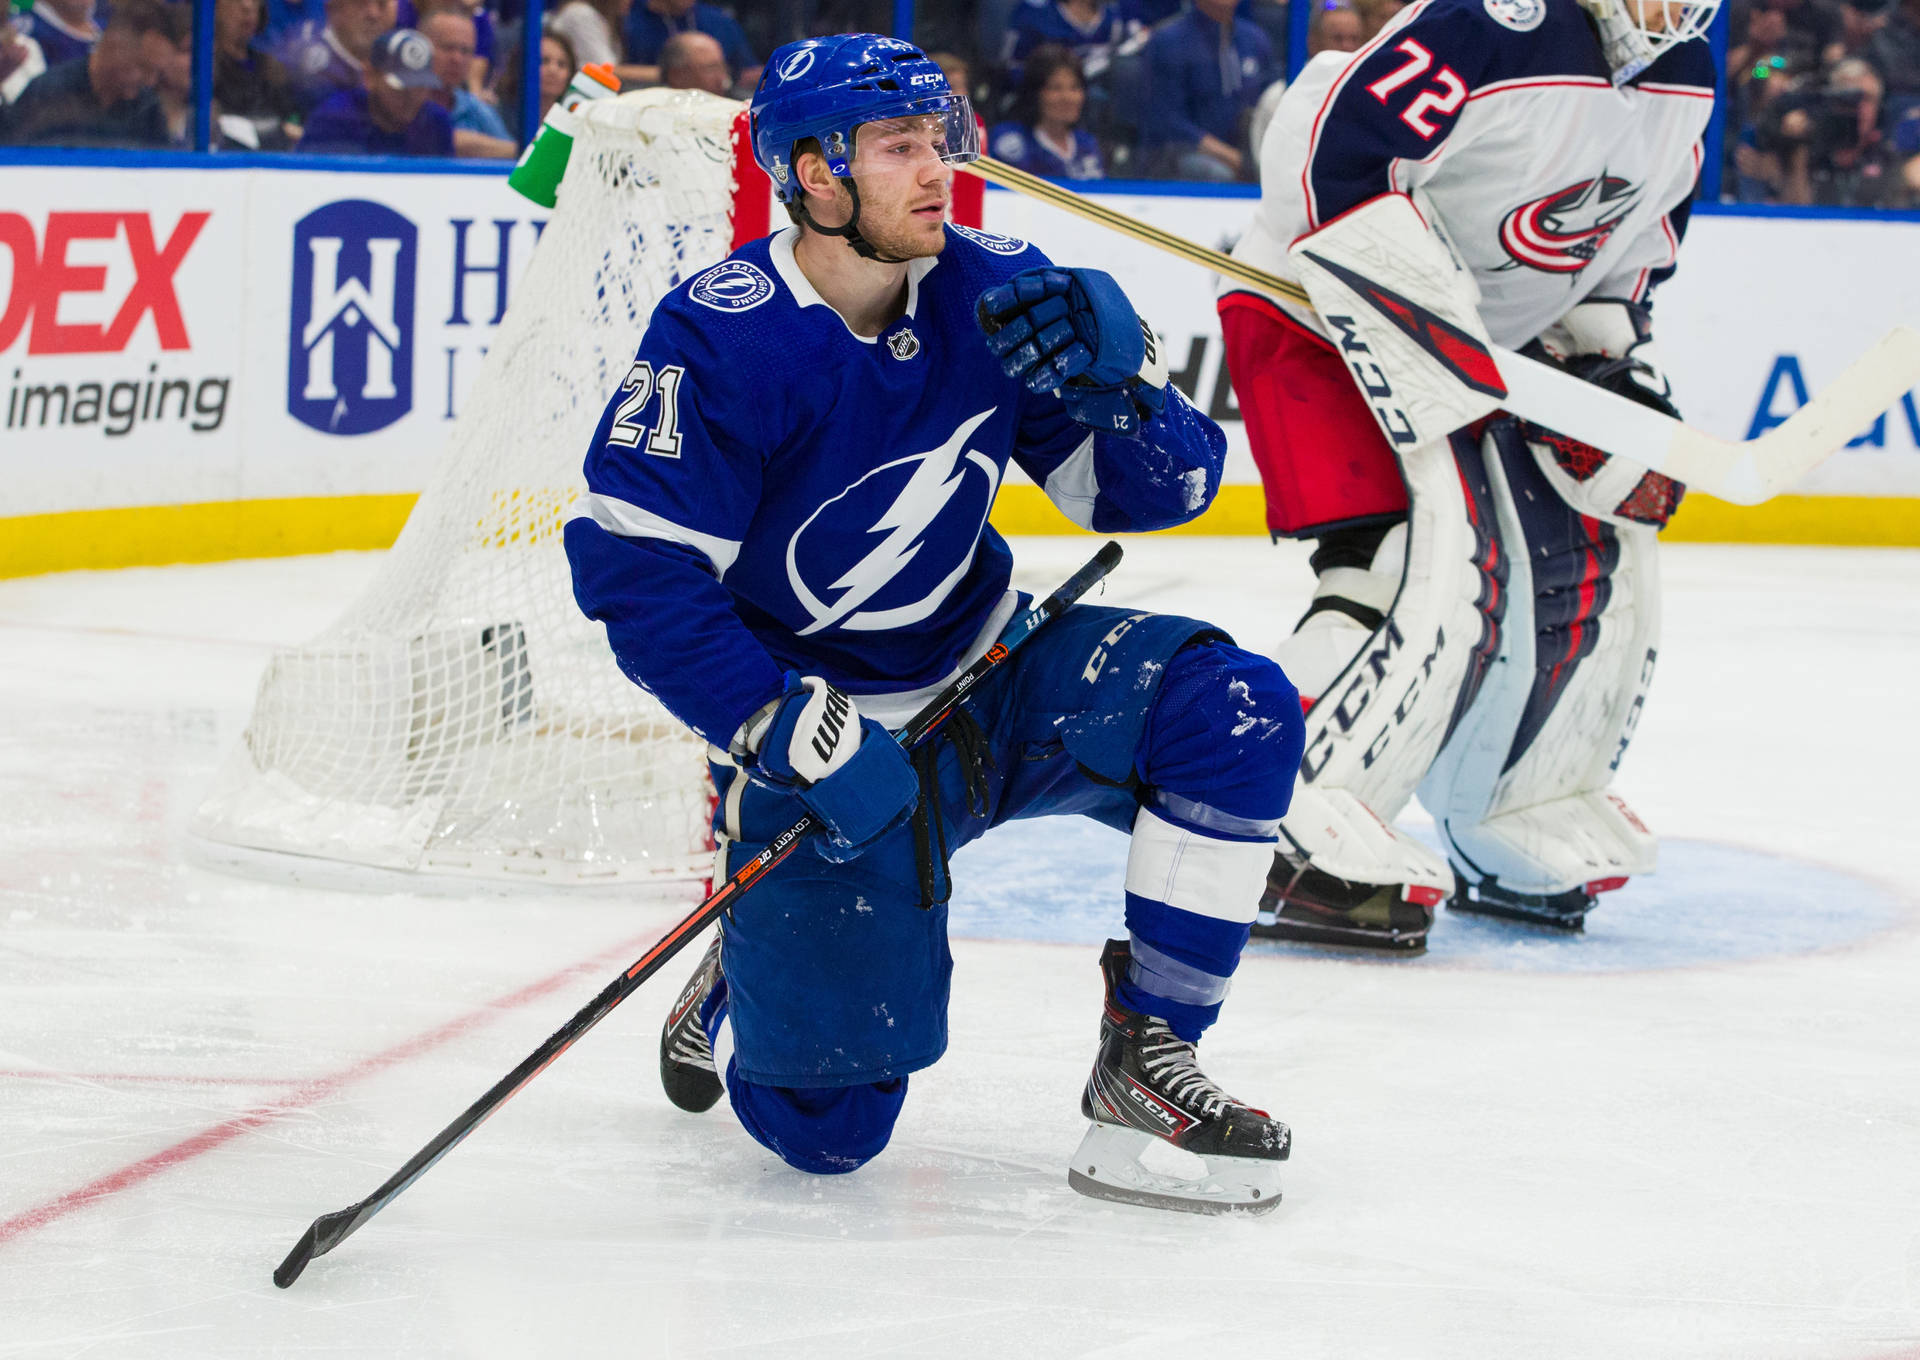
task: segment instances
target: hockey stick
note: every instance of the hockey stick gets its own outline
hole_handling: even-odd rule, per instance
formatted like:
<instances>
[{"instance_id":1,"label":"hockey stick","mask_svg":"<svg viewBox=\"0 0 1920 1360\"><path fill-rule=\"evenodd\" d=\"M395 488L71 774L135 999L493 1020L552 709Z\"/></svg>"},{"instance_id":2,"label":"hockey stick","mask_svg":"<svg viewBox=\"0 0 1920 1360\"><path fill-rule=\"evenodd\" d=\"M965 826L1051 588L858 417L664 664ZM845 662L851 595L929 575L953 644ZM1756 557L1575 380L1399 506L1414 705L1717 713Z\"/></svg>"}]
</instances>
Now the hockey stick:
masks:
<instances>
[{"instance_id":1,"label":"hockey stick","mask_svg":"<svg viewBox=\"0 0 1920 1360\"><path fill-rule=\"evenodd\" d=\"M807 814L776 837L546 1041L460 1115L371 1195L356 1204L313 1220L272 1276L282 1290L296 1281L312 1259L334 1249L406 1189L676 955L766 873L793 852L818 824ZM1119 543L1108 541L1091 561L1048 597L1012 620L992 647L937 694L895 736L901 746L912 749L940 726L956 704L1040 627L1062 613L1113 570L1123 555Z\"/></svg>"},{"instance_id":2,"label":"hockey stick","mask_svg":"<svg viewBox=\"0 0 1920 1360\"><path fill-rule=\"evenodd\" d=\"M1665 474L1724 500L1754 505L1786 491L1920 383L1920 331L1897 325L1833 382L1782 424L1747 441L1726 440L1704 433L1549 365L1496 345L1491 352L1505 389L1501 405L1511 412L1639 466ZM987 156L963 167L985 179L1136 239L1249 287L1312 308L1312 301L1300 285L1188 240Z\"/></svg>"}]
</instances>

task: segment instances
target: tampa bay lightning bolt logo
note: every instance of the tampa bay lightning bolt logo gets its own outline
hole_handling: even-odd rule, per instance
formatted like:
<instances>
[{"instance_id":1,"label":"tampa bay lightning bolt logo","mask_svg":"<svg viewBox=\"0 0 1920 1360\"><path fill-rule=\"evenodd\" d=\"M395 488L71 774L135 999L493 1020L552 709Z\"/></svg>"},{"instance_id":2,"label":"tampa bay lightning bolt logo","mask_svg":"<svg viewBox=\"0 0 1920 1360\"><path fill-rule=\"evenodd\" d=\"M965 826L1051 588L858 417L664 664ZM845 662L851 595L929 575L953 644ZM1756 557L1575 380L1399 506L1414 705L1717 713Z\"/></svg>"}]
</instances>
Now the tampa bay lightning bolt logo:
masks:
<instances>
[{"instance_id":1,"label":"tampa bay lightning bolt logo","mask_svg":"<svg viewBox=\"0 0 1920 1360\"><path fill-rule=\"evenodd\" d=\"M1640 189L1630 181L1603 173L1597 177L1581 181L1510 210L1500 224L1499 238L1511 261L1503 269L1526 267L1550 273L1577 274L1593 262L1640 200Z\"/></svg>"},{"instance_id":2,"label":"tampa bay lightning bolt logo","mask_svg":"<svg viewBox=\"0 0 1920 1360\"><path fill-rule=\"evenodd\" d=\"M741 260L729 260L699 275L689 290L689 297L694 301L711 309L726 312L739 312L758 306L773 296L775 286L767 275L751 263Z\"/></svg>"},{"instance_id":3,"label":"tampa bay lightning bolt logo","mask_svg":"<svg viewBox=\"0 0 1920 1360\"><path fill-rule=\"evenodd\" d=\"M808 47L786 59L777 69L777 75L781 81L791 81L806 73L815 61L815 48Z\"/></svg>"},{"instance_id":4,"label":"tampa bay lightning bolt logo","mask_svg":"<svg viewBox=\"0 0 1920 1360\"><path fill-rule=\"evenodd\" d=\"M1029 243L1023 240L995 234L949 222L946 228L963 236L995 254L1006 256L1017 255L1027 250Z\"/></svg>"},{"instance_id":5,"label":"tampa bay lightning bolt logo","mask_svg":"<svg viewBox=\"0 0 1920 1360\"><path fill-rule=\"evenodd\" d=\"M786 557L789 585L811 621L797 632L804 637L835 627L861 632L906 627L932 616L968 571L999 482L999 464L980 451L966 449L967 442L998 408L990 408L966 419L940 447L893 461L872 470L814 511L789 540Z\"/></svg>"}]
</instances>

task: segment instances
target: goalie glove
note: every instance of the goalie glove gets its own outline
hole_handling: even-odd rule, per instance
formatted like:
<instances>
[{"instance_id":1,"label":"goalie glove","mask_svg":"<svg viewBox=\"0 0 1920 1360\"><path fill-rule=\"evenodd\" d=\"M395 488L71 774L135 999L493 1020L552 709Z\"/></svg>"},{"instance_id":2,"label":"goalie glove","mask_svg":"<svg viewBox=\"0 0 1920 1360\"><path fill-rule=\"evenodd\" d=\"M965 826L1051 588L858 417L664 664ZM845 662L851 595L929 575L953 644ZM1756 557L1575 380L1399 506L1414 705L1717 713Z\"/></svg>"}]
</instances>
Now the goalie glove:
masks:
<instances>
[{"instance_id":1,"label":"goalie glove","mask_svg":"<svg viewBox=\"0 0 1920 1360\"><path fill-rule=\"evenodd\" d=\"M1537 346L1546 357L1579 377L1677 420L1680 416L1652 339L1650 312L1643 306L1619 299L1595 299L1577 305L1538 338ZM1550 481L1574 509L1606 519L1664 527L1686 492L1684 485L1660 473L1648 471L1637 478L1621 477L1607 452L1527 422L1524 431Z\"/></svg>"},{"instance_id":2,"label":"goalie glove","mask_svg":"<svg viewBox=\"0 0 1920 1360\"><path fill-rule=\"evenodd\" d=\"M907 754L879 723L861 717L851 697L817 676L802 677L789 670L784 692L749 719L736 739L736 753L755 759L749 768L758 781L793 795L821 822L825 835L811 842L822 857L835 862L851 861L910 816L918 800L919 782Z\"/></svg>"},{"instance_id":3,"label":"goalie glove","mask_svg":"<svg viewBox=\"0 0 1920 1360\"><path fill-rule=\"evenodd\" d=\"M1651 332L1651 317L1647 307L1619 299L1593 299L1577 305L1538 338L1548 357L1586 381L1636 401L1674 419L1681 418L1671 399L1671 385L1662 368Z\"/></svg>"},{"instance_id":4,"label":"goalie glove","mask_svg":"<svg viewBox=\"0 0 1920 1360\"><path fill-rule=\"evenodd\" d=\"M1168 371L1157 342L1116 281L1102 270L1041 268L1025 271L979 295L976 315L989 347L1009 377L1020 378L1032 392L1059 392L1070 416L1083 425L1135 438L1144 422L1164 409Z\"/></svg>"}]
</instances>

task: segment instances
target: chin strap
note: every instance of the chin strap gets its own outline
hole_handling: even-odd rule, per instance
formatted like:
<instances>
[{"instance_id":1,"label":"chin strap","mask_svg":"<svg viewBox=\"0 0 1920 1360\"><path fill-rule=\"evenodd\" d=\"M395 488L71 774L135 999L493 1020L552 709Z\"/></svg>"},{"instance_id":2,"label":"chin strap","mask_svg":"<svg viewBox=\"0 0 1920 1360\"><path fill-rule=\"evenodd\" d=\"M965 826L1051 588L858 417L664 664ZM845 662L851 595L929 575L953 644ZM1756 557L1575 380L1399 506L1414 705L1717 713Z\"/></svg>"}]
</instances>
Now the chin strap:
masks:
<instances>
[{"instance_id":1,"label":"chin strap","mask_svg":"<svg viewBox=\"0 0 1920 1360\"><path fill-rule=\"evenodd\" d=\"M884 263L910 263L909 259L882 255L872 243L858 230L861 207L858 186L849 174L841 180L848 191L851 203L851 211L848 222L844 226L832 227L819 224L808 209L803 195L798 201L799 216L806 226L823 235L844 238L858 256Z\"/></svg>"}]
</instances>

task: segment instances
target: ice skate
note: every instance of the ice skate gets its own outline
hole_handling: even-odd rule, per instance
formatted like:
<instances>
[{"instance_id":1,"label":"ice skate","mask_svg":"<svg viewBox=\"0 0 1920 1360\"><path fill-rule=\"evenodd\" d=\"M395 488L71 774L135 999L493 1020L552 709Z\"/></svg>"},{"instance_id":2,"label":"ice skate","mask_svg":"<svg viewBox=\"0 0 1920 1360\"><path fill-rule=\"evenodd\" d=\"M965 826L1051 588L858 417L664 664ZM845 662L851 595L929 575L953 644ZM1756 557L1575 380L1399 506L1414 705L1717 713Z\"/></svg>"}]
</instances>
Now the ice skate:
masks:
<instances>
[{"instance_id":1,"label":"ice skate","mask_svg":"<svg viewBox=\"0 0 1920 1360\"><path fill-rule=\"evenodd\" d=\"M664 1021L660 1043L660 1076L666 1095L678 1108L695 1113L705 1112L718 1102L724 1091L716 1066L710 1039L700 1019L704 1004L715 988L725 983L721 970L721 942L717 934Z\"/></svg>"},{"instance_id":2,"label":"ice skate","mask_svg":"<svg viewBox=\"0 0 1920 1360\"><path fill-rule=\"evenodd\" d=\"M1545 926L1569 932L1583 932L1586 915L1597 905L1597 894L1619 888L1628 880L1624 877L1604 878L1555 894L1529 894L1507 888L1492 876L1472 884L1456 873L1456 892L1448 903L1449 909Z\"/></svg>"},{"instance_id":3,"label":"ice skate","mask_svg":"<svg viewBox=\"0 0 1920 1360\"><path fill-rule=\"evenodd\" d=\"M1199 1069L1193 1045L1175 1035L1163 1020L1124 1009L1115 999L1117 983L1125 976L1130 956L1127 942L1109 941L1100 960L1107 989L1099 1053L1082 1098L1082 1112L1093 1122L1072 1159L1068 1180L1073 1189L1091 1197L1170 1210L1201 1213L1265 1213L1280 1203L1279 1166L1289 1155L1291 1133L1283 1123L1228 1096ZM1206 1174L1190 1179L1146 1169L1139 1159L1156 1138L1203 1158Z\"/></svg>"},{"instance_id":4,"label":"ice skate","mask_svg":"<svg viewBox=\"0 0 1920 1360\"><path fill-rule=\"evenodd\" d=\"M1375 883L1346 880L1311 866L1305 857L1284 851L1277 853L1252 931L1255 936L1380 951L1409 956L1424 954L1437 905L1446 896L1443 889L1426 884Z\"/></svg>"}]
</instances>

